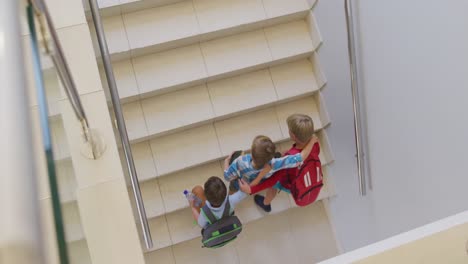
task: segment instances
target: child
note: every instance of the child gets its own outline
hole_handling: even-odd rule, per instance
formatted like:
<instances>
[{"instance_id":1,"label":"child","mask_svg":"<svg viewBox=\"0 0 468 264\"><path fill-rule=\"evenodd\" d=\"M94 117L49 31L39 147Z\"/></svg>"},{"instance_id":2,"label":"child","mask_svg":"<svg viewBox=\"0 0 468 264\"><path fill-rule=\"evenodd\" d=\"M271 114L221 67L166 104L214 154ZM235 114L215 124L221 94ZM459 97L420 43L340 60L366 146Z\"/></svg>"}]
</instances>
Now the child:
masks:
<instances>
[{"instance_id":1,"label":"child","mask_svg":"<svg viewBox=\"0 0 468 264\"><path fill-rule=\"evenodd\" d=\"M292 169L278 171L271 177L257 185L250 184L250 186L242 182L240 185L240 189L245 192L250 194L254 194L267 188L268 188L266 197L259 195L255 195L254 199L257 205L268 212L271 211L271 202L275 197L277 193L276 189L285 191L289 193L289 191L284 183L288 174L295 175L298 173L298 168L290 168ZM287 122L289 130L290 139L295 142L289 151L286 152L285 155L294 155L302 151L313 142L317 142L317 138L313 137L314 127L312 118L306 115L300 114L294 114L288 117ZM266 172L263 172L258 176L260 177Z\"/></svg>"},{"instance_id":2,"label":"child","mask_svg":"<svg viewBox=\"0 0 468 264\"><path fill-rule=\"evenodd\" d=\"M192 213L199 226L203 228L208 225L208 221L205 215L200 213L202 207L206 204L207 206L215 216L220 219L223 214L226 202L229 198L230 208L230 213L233 213L235 206L243 199L248 196L244 192L238 191L231 195L227 195L227 189L223 181L219 177L213 176L208 179L204 184L204 188L199 185L195 186L192 190L192 193L202 200L202 204L198 207L195 206L193 201L190 201L190 205L192 210Z\"/></svg>"},{"instance_id":3,"label":"child","mask_svg":"<svg viewBox=\"0 0 468 264\"><path fill-rule=\"evenodd\" d=\"M289 168L295 168L301 165L302 161L306 159L309 155L315 142L314 140L310 140L310 142L305 144L303 150L295 155L291 155L280 158L273 158L276 151L276 147L269 137L263 136L257 136L253 141L251 150L252 154L243 155L233 161L231 165L229 165L230 156L225 161L225 167L224 176L227 181L235 181L232 185L232 189L239 190L239 187L237 179L242 179L249 183L257 184L261 179L267 179L279 170ZM256 196L254 201L258 204L263 204L265 198L262 196ZM276 191L270 190L266 197L271 201L276 194ZM271 212L271 206L263 208L266 212Z\"/></svg>"}]
</instances>

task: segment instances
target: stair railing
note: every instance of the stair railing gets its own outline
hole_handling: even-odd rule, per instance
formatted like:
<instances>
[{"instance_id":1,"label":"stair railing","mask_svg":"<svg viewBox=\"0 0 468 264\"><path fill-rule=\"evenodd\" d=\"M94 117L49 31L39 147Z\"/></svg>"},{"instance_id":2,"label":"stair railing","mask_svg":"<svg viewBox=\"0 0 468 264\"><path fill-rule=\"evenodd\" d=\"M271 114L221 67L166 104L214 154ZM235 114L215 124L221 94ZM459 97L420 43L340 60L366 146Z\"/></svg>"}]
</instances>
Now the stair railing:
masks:
<instances>
[{"instance_id":1,"label":"stair railing","mask_svg":"<svg viewBox=\"0 0 468 264\"><path fill-rule=\"evenodd\" d=\"M91 130L89 124L87 117L80 99L78 91L63 51L61 44L56 31L48 8L44 0L31 0L29 1L34 7L34 12L39 23L39 29L42 36L43 46L47 54L51 57L65 91L76 117L80 123L82 128L84 139L91 149L89 157L90 155L92 159L97 159L104 153L105 147L100 140L99 135ZM49 47L47 39L46 26L51 37L52 47Z\"/></svg>"},{"instance_id":2,"label":"stair railing","mask_svg":"<svg viewBox=\"0 0 468 264\"><path fill-rule=\"evenodd\" d=\"M365 171L369 172L369 170L365 170L365 165L367 165L366 158L364 151L365 147L363 140L363 135L361 115L361 106L359 102L359 91L358 80L357 65L355 41L354 28L354 21L352 4L351 0L344 0L347 29L348 50L350 69L351 83L352 97L354 120L355 141L356 151L356 157L358 174L359 188L359 192L361 196L365 196L367 192L366 187L366 178Z\"/></svg>"},{"instance_id":3,"label":"stair railing","mask_svg":"<svg viewBox=\"0 0 468 264\"><path fill-rule=\"evenodd\" d=\"M145 210L144 204L141 193L138 179L135 165L131 149L124 118L119 95L114 75L105 35L97 1L95 0L89 0L90 8L93 22L98 42L107 81L108 82L111 100L116 119L117 128L119 132L121 142L125 157L133 191L144 240L147 249L151 249L153 247L153 243Z\"/></svg>"}]
</instances>

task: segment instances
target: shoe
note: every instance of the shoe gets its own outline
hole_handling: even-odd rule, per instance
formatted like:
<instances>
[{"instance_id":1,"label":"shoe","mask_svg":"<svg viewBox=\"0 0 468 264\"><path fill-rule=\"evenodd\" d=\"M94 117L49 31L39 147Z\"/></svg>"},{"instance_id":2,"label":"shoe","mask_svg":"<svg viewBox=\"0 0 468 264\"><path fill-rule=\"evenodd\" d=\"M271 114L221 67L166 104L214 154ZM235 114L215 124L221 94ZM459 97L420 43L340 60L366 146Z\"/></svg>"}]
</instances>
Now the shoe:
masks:
<instances>
[{"instance_id":1,"label":"shoe","mask_svg":"<svg viewBox=\"0 0 468 264\"><path fill-rule=\"evenodd\" d=\"M266 212L268 213L271 212L271 205L264 205L264 197L260 195L255 195L254 198L255 203L260 207Z\"/></svg>"},{"instance_id":2,"label":"shoe","mask_svg":"<svg viewBox=\"0 0 468 264\"><path fill-rule=\"evenodd\" d=\"M275 158L281 158L282 156L283 155L279 152L275 152L274 157Z\"/></svg>"}]
</instances>

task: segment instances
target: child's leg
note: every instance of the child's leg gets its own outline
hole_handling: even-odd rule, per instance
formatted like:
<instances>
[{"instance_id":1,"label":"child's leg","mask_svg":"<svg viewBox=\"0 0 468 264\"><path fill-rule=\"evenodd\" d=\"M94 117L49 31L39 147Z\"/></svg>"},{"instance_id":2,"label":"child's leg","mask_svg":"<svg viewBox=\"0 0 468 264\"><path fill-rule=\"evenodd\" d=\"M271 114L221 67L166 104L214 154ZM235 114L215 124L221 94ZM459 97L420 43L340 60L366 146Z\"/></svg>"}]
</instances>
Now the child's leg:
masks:
<instances>
[{"instance_id":1,"label":"child's leg","mask_svg":"<svg viewBox=\"0 0 468 264\"><path fill-rule=\"evenodd\" d=\"M254 198L255 203L265 211L268 212L272 211L271 210L271 202L276 196L279 190L285 191L286 193L290 193L289 189L285 188L280 182L277 182L274 187L267 190L266 197L264 197L261 195L255 195Z\"/></svg>"},{"instance_id":2,"label":"child's leg","mask_svg":"<svg viewBox=\"0 0 468 264\"><path fill-rule=\"evenodd\" d=\"M201 207L196 207L197 211L200 212L201 208L205 205L206 197L204 193L204 190L202 186L198 185L192 189L192 193L196 195L197 197L201 199L202 203L200 206Z\"/></svg>"},{"instance_id":3,"label":"child's leg","mask_svg":"<svg viewBox=\"0 0 468 264\"><path fill-rule=\"evenodd\" d=\"M254 186L251 186L251 194L255 194L259 192L272 187L281 179L286 176L285 172L287 171L283 170L282 170L275 173L270 177L264 180L258 184Z\"/></svg>"},{"instance_id":4,"label":"child's leg","mask_svg":"<svg viewBox=\"0 0 468 264\"><path fill-rule=\"evenodd\" d=\"M237 179L235 180L233 180L229 182L229 195L231 195L235 193L240 190L239 184Z\"/></svg>"},{"instance_id":5,"label":"child's leg","mask_svg":"<svg viewBox=\"0 0 468 264\"><path fill-rule=\"evenodd\" d=\"M275 197L277 193L277 191L275 188L271 188L271 187L267 189L266 196L258 195L258 194L254 196L254 200L256 204L266 212L271 212L272 208L271 207L271 202Z\"/></svg>"},{"instance_id":6,"label":"child's leg","mask_svg":"<svg viewBox=\"0 0 468 264\"><path fill-rule=\"evenodd\" d=\"M272 200L276 197L277 193L277 190L273 188L269 188L266 193L266 195L264 201L264 205L270 205Z\"/></svg>"}]
</instances>

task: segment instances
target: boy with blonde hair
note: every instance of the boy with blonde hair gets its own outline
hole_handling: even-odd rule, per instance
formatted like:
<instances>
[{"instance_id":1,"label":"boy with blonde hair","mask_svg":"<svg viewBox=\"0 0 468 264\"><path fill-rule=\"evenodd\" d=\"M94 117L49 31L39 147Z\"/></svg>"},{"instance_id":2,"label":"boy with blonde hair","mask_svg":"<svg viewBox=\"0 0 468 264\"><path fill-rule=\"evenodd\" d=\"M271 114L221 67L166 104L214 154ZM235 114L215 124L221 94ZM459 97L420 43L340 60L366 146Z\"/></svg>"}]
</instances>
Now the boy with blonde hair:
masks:
<instances>
[{"instance_id":1,"label":"boy with blonde hair","mask_svg":"<svg viewBox=\"0 0 468 264\"><path fill-rule=\"evenodd\" d=\"M249 185L244 182L240 182L240 189L244 192L254 194L266 189L268 189L267 192L266 197L259 195L255 195L254 200L257 205L267 212L271 212L271 202L276 196L278 190L282 190L289 193L287 178L288 175L296 175L298 172L298 168L294 167L286 170L280 170L266 180L257 185L258 182L254 181ZM290 155L296 155L302 151L307 147L310 147L316 143L318 143L318 139L313 136L314 132L314 125L311 117L303 114L293 114L287 118L287 123L291 140L295 142L291 148L285 154L286 157ZM265 173L264 171L257 177L262 178ZM308 155L302 159L305 160L308 156Z\"/></svg>"},{"instance_id":2,"label":"boy with blonde hair","mask_svg":"<svg viewBox=\"0 0 468 264\"><path fill-rule=\"evenodd\" d=\"M310 139L301 145L302 149L296 153L278 158L274 158L276 147L269 137L263 136L257 136L253 141L251 150L253 150L251 154L242 155L229 164L231 158L230 156L226 158L224 168L224 176L227 181L233 182L231 192L239 189L239 185L237 179L241 179L240 184L245 185L249 183L252 185L257 185L262 179L267 179L280 170L299 167L302 163L309 155L312 150L312 148L317 139L311 141ZM269 199L273 199L276 194L275 190L270 190L267 194ZM263 196L256 197L256 203L258 204L257 200L261 199L263 203Z\"/></svg>"}]
</instances>

